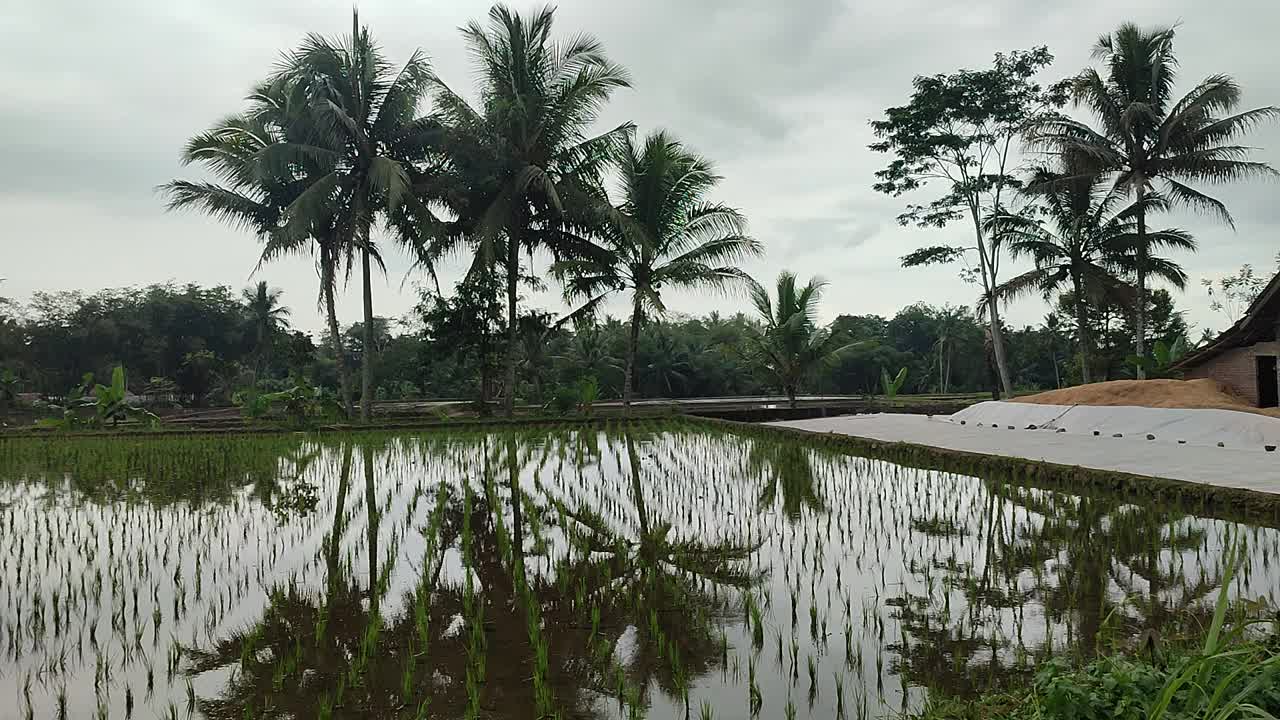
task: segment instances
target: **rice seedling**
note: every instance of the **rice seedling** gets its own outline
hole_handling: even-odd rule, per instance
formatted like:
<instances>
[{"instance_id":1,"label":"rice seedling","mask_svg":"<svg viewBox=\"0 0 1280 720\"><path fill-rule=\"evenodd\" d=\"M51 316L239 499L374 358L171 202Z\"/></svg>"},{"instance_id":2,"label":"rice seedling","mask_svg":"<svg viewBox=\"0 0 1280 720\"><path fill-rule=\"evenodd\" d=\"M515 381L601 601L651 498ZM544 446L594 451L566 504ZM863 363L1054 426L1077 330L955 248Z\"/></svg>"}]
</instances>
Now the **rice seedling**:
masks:
<instances>
[{"instance_id":1,"label":"rice seedling","mask_svg":"<svg viewBox=\"0 0 1280 720\"><path fill-rule=\"evenodd\" d=\"M1157 507L1096 493L1081 495L858 457L768 434L735 435L687 420L619 425L454 430L434 432L0 441L0 690L21 717L316 716L586 716L592 692L614 697L608 717L740 716L744 697L751 716L874 717L915 709L936 689L998 687L1019 681L1048 656L1080 662L1159 622L1163 636L1210 625L1215 593L1275 607L1280 532L1205 514L1197 507ZM1231 532L1249 549L1234 573L1221 559ZM808 704L790 700L802 674L808 676ZM521 697L520 714L493 710Z\"/></svg>"}]
</instances>

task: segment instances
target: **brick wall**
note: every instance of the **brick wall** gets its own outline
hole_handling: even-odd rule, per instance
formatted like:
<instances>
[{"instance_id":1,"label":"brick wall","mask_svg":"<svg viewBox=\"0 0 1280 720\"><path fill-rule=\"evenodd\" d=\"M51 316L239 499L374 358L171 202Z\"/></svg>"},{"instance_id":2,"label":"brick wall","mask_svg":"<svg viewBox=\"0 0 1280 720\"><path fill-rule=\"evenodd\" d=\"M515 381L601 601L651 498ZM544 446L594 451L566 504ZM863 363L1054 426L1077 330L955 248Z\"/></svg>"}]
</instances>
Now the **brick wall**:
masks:
<instances>
[{"instance_id":1,"label":"brick wall","mask_svg":"<svg viewBox=\"0 0 1280 720\"><path fill-rule=\"evenodd\" d=\"M1257 368L1256 355L1280 355L1280 342L1263 342L1247 347L1231 349L1198 366L1187 370L1184 374L1185 379L1208 378L1216 380L1226 385L1253 405L1258 405Z\"/></svg>"}]
</instances>

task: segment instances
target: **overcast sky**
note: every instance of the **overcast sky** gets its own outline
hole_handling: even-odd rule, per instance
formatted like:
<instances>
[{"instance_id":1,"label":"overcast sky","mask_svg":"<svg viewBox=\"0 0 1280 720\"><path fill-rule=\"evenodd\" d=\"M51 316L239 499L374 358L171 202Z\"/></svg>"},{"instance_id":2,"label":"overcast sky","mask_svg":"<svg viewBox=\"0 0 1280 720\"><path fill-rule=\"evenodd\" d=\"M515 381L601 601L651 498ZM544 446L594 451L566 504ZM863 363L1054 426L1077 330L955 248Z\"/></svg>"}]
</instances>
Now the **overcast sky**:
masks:
<instances>
[{"instance_id":1,"label":"overcast sky","mask_svg":"<svg viewBox=\"0 0 1280 720\"><path fill-rule=\"evenodd\" d=\"M589 31L601 38L609 55L632 72L634 89L618 93L601 120L609 125L632 119L643 134L664 127L715 162L725 178L715 198L742 209L767 252L747 270L765 280L784 268L830 281L823 318L845 313L889 315L912 302L973 304L976 289L959 281L954 267L903 270L897 258L925 244L967 242L971 229L960 224L940 231L902 228L894 221L904 202L870 190L884 157L865 148L873 138L867 122L908 97L912 76L988 65L993 53L1046 43L1057 58L1047 81L1074 73L1086 65L1094 40L1126 19L1145 24L1181 22L1176 42L1183 91L1208 73L1227 72L1242 84L1246 107L1280 103L1275 27L1280 26L1280 4L1273 0L1058 0L897 0L893 2L666 0L566 0L558 5L557 32ZM194 213L167 213L154 187L176 177L199 178L199 172L177 163L185 139L242 106L243 95L307 32L349 32L351 3L346 0L116 0L9 0L0 27L0 272L0 294L25 301L34 290L86 289L169 281L245 286L259 253L256 238ZM1202 251L1182 258L1193 283L1179 301L1196 325L1222 330L1226 321L1210 312L1198 279L1230 273L1246 262L1270 270L1280 237L1280 183L1257 182L1213 189L1236 215L1236 230L1195 216L1169 220L1196 233ZM488 3L457 0L365 0L360 15L394 63L421 47L451 86L468 89L473 76L456 27L487 12ZM323 324L315 306L316 278L311 262L301 257L268 266L256 276L282 288L299 327L313 331ZM387 252L388 277L375 280L375 313L401 317L416 300L406 258ZM680 313L744 309L742 297L672 296L669 306ZM1258 159L1280 166L1280 127L1271 125L1250 136ZM1039 323L1048 308L1038 300L1025 300L1007 311L1013 324ZM353 281L338 309L344 324L359 319L359 286ZM553 291L531 301L546 308L562 308ZM461 269L445 268L449 284Z\"/></svg>"}]
</instances>

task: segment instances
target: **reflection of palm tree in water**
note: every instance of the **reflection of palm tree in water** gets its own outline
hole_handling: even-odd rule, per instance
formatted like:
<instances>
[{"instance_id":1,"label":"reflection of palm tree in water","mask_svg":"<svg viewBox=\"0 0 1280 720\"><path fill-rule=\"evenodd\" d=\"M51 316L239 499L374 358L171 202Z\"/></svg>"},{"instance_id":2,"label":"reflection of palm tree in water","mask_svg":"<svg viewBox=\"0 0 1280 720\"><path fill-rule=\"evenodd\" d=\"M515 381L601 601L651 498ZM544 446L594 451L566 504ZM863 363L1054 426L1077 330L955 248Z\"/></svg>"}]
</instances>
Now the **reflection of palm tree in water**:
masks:
<instances>
[{"instance_id":1,"label":"reflection of palm tree in water","mask_svg":"<svg viewBox=\"0 0 1280 720\"><path fill-rule=\"evenodd\" d=\"M1012 637L1007 611L1012 610L1019 621L1032 615L1022 610L1029 601L1040 604L1049 620L1067 625L1068 638L1055 638L1055 653L1067 642L1069 651L1085 659L1095 654L1109 627L1127 639L1149 628L1165 633L1196 620L1219 580L1207 572L1191 581L1180 564L1160 561L1165 552L1179 553L1199 547L1205 531L1177 525L1184 515L1168 510L1127 505L1123 498L1099 495L1081 496L1031 489L990 479L986 484L988 494L985 527L979 536L986 548L980 573L965 565L947 568L943 585L964 589L967 603L963 622L954 620L944 597L905 596L892 602L911 642L892 647L901 654L899 670L914 684L945 688L952 693L979 692L984 686L1004 684L1029 669L1014 665L1012 654L1003 651L1024 640ZM1011 505L1040 518L1039 527L1005 525ZM1035 578L1033 587L1024 587L1027 577Z\"/></svg>"},{"instance_id":2,"label":"reflection of palm tree in water","mask_svg":"<svg viewBox=\"0 0 1280 720\"><path fill-rule=\"evenodd\" d=\"M630 657L618 658L622 648L615 648L615 659L620 659L642 703L654 684L673 697L682 697L693 679L712 670L721 660L725 649L723 636L715 631L715 620L740 619L744 613L737 603L738 594L760 582L761 574L750 568L750 559L761 543L731 538L713 542L680 535L670 522L653 517L645 497L634 431L622 431L629 464L629 488L637 525L632 529L612 524L593 509L560 507L570 522L568 533L576 552L556 570L564 583L587 607L578 606L579 617L591 617L598 612L600 627L620 632L630 625L634 630Z\"/></svg>"},{"instance_id":3,"label":"reflection of palm tree in water","mask_svg":"<svg viewBox=\"0 0 1280 720\"><path fill-rule=\"evenodd\" d=\"M826 511L825 503L818 493L812 462L811 450L798 442L754 442L747 457L748 471L753 477L764 473L765 482L758 499L758 509L762 511L772 509L780 493L782 498L782 511L789 520L798 521L806 509L815 513Z\"/></svg>"},{"instance_id":4,"label":"reflection of palm tree in water","mask_svg":"<svg viewBox=\"0 0 1280 720\"><path fill-rule=\"evenodd\" d=\"M360 588L343 569L341 548L346 530L353 447L344 444L331 532L323 549L328 575L323 596L310 596L295 584L275 590L261 620L252 629L227 636L208 650L187 650L189 674L239 667L217 698L200 700L200 711L209 718L288 717L380 718L414 717L426 698L430 717L462 717L468 706L466 682L470 629L458 620L464 616L464 584L457 578L441 580L446 550L459 547L464 524L471 525L471 569L483 591L473 599L483 604L483 637L489 661L479 703L486 716L524 718L535 705L528 664L535 651L530 645L525 612L500 545L497 517L502 509L490 507L483 494L471 499L469 519L458 493L445 490L434 550L424 561L420 585L405 594L403 612L385 619L380 615L387 579L380 571L377 539L381 518L377 507L373 447L363 446L362 453L368 521L368 584ZM598 685L593 675L578 670L592 665L582 654L590 643L563 603L547 602L542 609L553 667L552 687L564 718L593 718L592 701L583 690ZM549 593L546 585L536 581L531 588L535 594Z\"/></svg>"}]
</instances>

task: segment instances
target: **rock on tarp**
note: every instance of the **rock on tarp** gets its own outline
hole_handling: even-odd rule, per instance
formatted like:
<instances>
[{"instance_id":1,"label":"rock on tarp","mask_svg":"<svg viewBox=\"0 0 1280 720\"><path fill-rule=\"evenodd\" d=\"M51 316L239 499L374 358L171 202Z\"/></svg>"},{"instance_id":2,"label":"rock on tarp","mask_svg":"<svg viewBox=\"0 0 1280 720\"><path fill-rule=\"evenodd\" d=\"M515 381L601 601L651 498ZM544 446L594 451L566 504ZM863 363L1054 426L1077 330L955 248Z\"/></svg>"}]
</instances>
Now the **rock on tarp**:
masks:
<instances>
[{"instance_id":1,"label":"rock on tarp","mask_svg":"<svg viewBox=\"0 0 1280 720\"><path fill-rule=\"evenodd\" d=\"M1007 426L1022 428L1034 425L1037 429L1024 431L1053 433L1061 429L1069 433L1091 435L1096 431L1105 436L1120 433L1136 442L1154 442L1145 438L1152 434L1156 442L1216 446L1221 442L1227 447L1263 451L1266 445L1280 445L1280 418L1230 410L1157 408L1122 406L1072 406L988 401L974 405L948 417L947 422Z\"/></svg>"}]
</instances>

